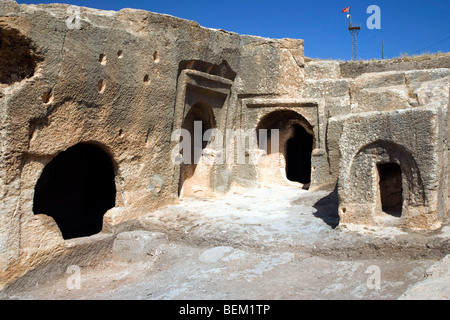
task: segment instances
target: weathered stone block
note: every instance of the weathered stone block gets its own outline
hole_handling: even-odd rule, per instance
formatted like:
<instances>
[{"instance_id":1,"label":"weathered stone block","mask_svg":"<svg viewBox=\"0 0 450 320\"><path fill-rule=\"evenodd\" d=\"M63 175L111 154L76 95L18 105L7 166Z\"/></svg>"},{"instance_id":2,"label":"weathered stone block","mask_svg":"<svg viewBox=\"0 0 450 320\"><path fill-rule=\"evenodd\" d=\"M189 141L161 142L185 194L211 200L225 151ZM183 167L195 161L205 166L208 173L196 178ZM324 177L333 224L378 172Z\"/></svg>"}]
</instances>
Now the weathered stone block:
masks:
<instances>
[{"instance_id":1,"label":"weathered stone block","mask_svg":"<svg viewBox=\"0 0 450 320\"><path fill-rule=\"evenodd\" d=\"M339 79L341 76L339 63L336 61L309 61L305 66L305 74L307 78L312 79L318 80L323 79Z\"/></svg>"},{"instance_id":2,"label":"weathered stone block","mask_svg":"<svg viewBox=\"0 0 450 320\"><path fill-rule=\"evenodd\" d=\"M376 224L383 221L387 214L397 218L390 219L398 224L417 229L434 229L440 226L438 208L446 206L443 194L446 183L438 181L444 174L440 165L443 139L442 122L438 120L441 112L439 105L432 105L427 107L387 112L374 112L342 117L342 131L340 139L340 167L339 171L340 223ZM398 191L402 199L394 214L384 208L382 179L383 173L380 166L384 164L397 165L400 169L398 178L402 186Z\"/></svg>"}]
</instances>

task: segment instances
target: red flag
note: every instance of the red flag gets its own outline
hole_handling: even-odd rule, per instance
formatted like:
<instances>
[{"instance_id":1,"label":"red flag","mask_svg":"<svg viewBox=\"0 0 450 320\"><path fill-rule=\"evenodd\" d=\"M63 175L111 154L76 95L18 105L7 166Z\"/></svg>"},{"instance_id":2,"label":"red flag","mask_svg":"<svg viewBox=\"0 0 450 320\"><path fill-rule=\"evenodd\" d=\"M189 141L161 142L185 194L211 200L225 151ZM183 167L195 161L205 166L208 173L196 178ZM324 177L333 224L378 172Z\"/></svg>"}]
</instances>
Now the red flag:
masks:
<instances>
[{"instance_id":1,"label":"red flag","mask_svg":"<svg viewBox=\"0 0 450 320\"><path fill-rule=\"evenodd\" d=\"M347 7L343 9L342 10L343 13L348 13L350 8L351 7Z\"/></svg>"}]
</instances>

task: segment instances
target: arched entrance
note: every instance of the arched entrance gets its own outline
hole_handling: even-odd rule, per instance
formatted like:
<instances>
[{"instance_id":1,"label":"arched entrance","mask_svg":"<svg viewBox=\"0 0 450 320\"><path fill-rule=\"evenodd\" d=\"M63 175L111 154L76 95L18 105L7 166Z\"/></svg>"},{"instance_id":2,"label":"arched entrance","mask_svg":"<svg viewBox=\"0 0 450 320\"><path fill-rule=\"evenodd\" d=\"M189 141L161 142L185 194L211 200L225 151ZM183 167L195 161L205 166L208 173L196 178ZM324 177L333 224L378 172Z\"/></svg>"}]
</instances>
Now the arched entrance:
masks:
<instances>
[{"instance_id":1,"label":"arched entrance","mask_svg":"<svg viewBox=\"0 0 450 320\"><path fill-rule=\"evenodd\" d=\"M377 165L377 169L379 178L379 189L382 211L396 217L400 217L402 212L403 198L402 175L402 171L400 165L393 163L381 163Z\"/></svg>"},{"instance_id":2,"label":"arched entrance","mask_svg":"<svg viewBox=\"0 0 450 320\"><path fill-rule=\"evenodd\" d=\"M203 141L203 136L206 131L215 127L215 120L213 112L209 105L202 102L200 102L193 105L185 116L182 126L182 129L188 130L190 137L190 155L191 155L189 163L181 163L180 174L179 195L187 195L197 193L206 193L209 186L209 178L210 169L207 164L203 163L201 158L203 150L207 147L209 141ZM182 153L186 152L184 149Z\"/></svg>"},{"instance_id":3,"label":"arched entrance","mask_svg":"<svg viewBox=\"0 0 450 320\"><path fill-rule=\"evenodd\" d=\"M115 197L116 193L114 168L110 156L96 145L87 143L80 143L60 153L46 165L35 187L33 210L34 214L45 214L54 218L62 233L64 239L93 235L101 231L102 227L103 216L107 210L115 206Z\"/></svg>"},{"instance_id":4,"label":"arched entrance","mask_svg":"<svg viewBox=\"0 0 450 320\"><path fill-rule=\"evenodd\" d=\"M309 184L311 181L311 155L313 148L313 136L306 131L301 125L295 124L293 127L294 135L286 143L286 176L289 181L296 181L305 184Z\"/></svg>"},{"instance_id":5,"label":"arched entrance","mask_svg":"<svg viewBox=\"0 0 450 320\"><path fill-rule=\"evenodd\" d=\"M342 223L362 223L367 224L374 223L389 226L397 226L402 224L417 223L412 221L416 221L428 206L422 175L418 165L412 153L404 146L388 140L377 140L361 147L354 156L349 166L341 169L345 175L340 175L340 200L339 209Z\"/></svg>"},{"instance_id":6,"label":"arched entrance","mask_svg":"<svg viewBox=\"0 0 450 320\"><path fill-rule=\"evenodd\" d=\"M277 178L278 171L289 181L302 183L304 189L308 188L311 181L311 155L314 148L314 135L312 127L304 117L296 112L291 110L278 110L265 115L260 121L257 127L258 147L260 147L259 134L261 129L267 130L268 137L267 148L267 159L260 169L260 182L267 184L282 182L283 179ZM271 135L271 129L278 129L279 143L276 149L277 154L273 154Z\"/></svg>"}]
</instances>

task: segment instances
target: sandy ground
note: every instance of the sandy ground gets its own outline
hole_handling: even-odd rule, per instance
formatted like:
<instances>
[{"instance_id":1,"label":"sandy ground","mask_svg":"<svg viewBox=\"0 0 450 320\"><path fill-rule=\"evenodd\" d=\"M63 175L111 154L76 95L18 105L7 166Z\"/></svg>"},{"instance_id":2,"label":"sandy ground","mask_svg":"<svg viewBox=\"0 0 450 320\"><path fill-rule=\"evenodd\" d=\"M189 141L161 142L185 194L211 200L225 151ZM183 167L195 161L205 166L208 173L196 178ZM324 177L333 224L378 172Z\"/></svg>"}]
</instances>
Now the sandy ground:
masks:
<instances>
[{"instance_id":1,"label":"sandy ground","mask_svg":"<svg viewBox=\"0 0 450 320\"><path fill-rule=\"evenodd\" d=\"M133 223L131 234L158 232L167 235L167 241L154 242L152 249L132 263L122 257L136 251L136 258L141 254L138 244L124 253L115 247L102 261L93 265L78 267L77 271L43 277L38 273L24 281L19 281L1 295L1 299L196 299L425 299L449 299L450 293L449 254L450 227L444 225L441 229L431 232L408 231L393 227L338 226L336 193L322 192L311 192L292 187L259 188L244 194L232 194L216 199L186 199L175 205L165 207L149 213Z\"/></svg>"}]
</instances>

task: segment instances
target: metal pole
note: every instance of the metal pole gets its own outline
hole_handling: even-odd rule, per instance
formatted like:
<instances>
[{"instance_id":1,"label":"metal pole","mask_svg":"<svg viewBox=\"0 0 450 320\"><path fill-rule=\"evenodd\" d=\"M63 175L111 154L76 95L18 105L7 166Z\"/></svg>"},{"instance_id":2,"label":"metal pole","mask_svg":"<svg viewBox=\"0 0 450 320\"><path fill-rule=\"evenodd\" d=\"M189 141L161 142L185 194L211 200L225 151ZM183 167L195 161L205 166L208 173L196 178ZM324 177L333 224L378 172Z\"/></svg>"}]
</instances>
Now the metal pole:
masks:
<instances>
[{"instance_id":1,"label":"metal pole","mask_svg":"<svg viewBox=\"0 0 450 320\"><path fill-rule=\"evenodd\" d=\"M357 32L356 30L352 30L351 32L352 38L352 60L355 61L357 60Z\"/></svg>"},{"instance_id":2,"label":"metal pole","mask_svg":"<svg viewBox=\"0 0 450 320\"><path fill-rule=\"evenodd\" d=\"M384 60L384 40L382 40L382 60Z\"/></svg>"}]
</instances>

